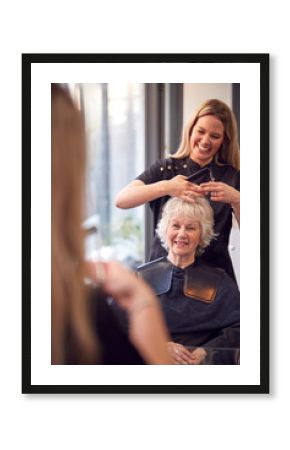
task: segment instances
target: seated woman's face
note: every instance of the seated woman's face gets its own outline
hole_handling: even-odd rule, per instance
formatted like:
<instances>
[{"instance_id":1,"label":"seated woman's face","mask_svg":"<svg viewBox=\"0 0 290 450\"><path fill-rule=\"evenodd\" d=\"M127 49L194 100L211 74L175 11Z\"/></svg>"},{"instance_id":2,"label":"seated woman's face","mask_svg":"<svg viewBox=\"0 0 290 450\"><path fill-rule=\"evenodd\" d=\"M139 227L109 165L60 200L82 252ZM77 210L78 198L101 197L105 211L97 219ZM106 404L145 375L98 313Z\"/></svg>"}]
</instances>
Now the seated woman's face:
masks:
<instances>
[{"instance_id":1,"label":"seated woman's face","mask_svg":"<svg viewBox=\"0 0 290 450\"><path fill-rule=\"evenodd\" d=\"M173 217L170 221L166 233L166 244L168 248L168 253L175 256L184 257L192 257L195 253L198 246L200 242L201 236L201 228L199 222L192 218L178 216L180 217Z\"/></svg>"}]
</instances>

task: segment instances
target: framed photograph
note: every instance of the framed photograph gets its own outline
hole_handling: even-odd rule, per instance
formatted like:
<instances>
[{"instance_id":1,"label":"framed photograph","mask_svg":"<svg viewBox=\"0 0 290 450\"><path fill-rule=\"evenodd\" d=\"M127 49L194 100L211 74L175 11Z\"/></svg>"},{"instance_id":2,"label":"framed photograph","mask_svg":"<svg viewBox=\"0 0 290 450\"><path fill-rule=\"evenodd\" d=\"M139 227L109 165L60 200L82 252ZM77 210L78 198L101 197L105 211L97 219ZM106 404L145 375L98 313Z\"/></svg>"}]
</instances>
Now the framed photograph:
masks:
<instances>
[{"instance_id":1,"label":"framed photograph","mask_svg":"<svg viewBox=\"0 0 290 450\"><path fill-rule=\"evenodd\" d=\"M22 393L140 393L144 394L269 393L269 54L22 54ZM233 226L229 248L240 293L240 350L234 364L208 362L190 367L186 364L159 365L143 364L51 364L51 357L51 232L51 84L61 84L85 116L89 163L86 193L88 213L84 225L87 234L86 251L91 255L101 248L103 257L119 259L133 269L148 260L148 246L154 230L149 210L138 208L128 215L118 212L114 204L114 197L119 189L146 169L158 158L164 158L177 149L182 127L198 104L210 98L220 99L229 105L237 118L240 152L241 227ZM97 165L93 147L102 138L110 142L110 151L105 150L105 160L98 158L105 165ZM113 135L107 132L112 123L114 127Z\"/></svg>"}]
</instances>

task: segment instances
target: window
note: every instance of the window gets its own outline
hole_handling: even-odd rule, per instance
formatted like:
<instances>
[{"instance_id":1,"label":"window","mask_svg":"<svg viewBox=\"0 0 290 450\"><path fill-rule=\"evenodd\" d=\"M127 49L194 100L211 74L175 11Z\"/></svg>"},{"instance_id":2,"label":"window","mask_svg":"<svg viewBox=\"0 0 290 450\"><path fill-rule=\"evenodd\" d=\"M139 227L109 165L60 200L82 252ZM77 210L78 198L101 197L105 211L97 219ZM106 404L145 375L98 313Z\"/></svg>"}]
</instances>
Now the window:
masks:
<instances>
[{"instance_id":1,"label":"window","mask_svg":"<svg viewBox=\"0 0 290 450\"><path fill-rule=\"evenodd\" d=\"M129 267L134 268L144 261L144 207L122 210L115 207L114 199L118 191L144 170L145 160L144 116L145 112L144 84L108 83L82 84L70 86L84 113L86 129L87 149L86 217L84 223L87 232L86 247L86 257L116 258Z\"/></svg>"}]
</instances>

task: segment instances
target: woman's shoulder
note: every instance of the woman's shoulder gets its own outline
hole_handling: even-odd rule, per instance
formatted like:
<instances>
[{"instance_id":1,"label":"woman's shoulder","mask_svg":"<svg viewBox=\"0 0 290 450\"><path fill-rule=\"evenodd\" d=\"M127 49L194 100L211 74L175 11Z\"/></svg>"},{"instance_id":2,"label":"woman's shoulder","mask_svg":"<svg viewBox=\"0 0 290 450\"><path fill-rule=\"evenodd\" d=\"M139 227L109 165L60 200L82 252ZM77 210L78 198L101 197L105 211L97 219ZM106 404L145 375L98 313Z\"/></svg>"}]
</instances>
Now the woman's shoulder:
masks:
<instances>
[{"instance_id":1,"label":"woman's shoulder","mask_svg":"<svg viewBox=\"0 0 290 450\"><path fill-rule=\"evenodd\" d=\"M139 273L143 273L148 272L155 271L159 269L163 269L168 267L170 266L171 268L171 264L168 260L166 256L162 256L162 257L156 259L145 263L139 266L138 265L137 272Z\"/></svg>"},{"instance_id":2,"label":"woman's shoulder","mask_svg":"<svg viewBox=\"0 0 290 450\"><path fill-rule=\"evenodd\" d=\"M216 280L216 284L219 292L230 293L231 296L239 295L239 289L237 284L229 275L224 269L204 262L200 260L199 267L203 268L201 269L205 274L208 279Z\"/></svg>"},{"instance_id":3,"label":"woman's shoulder","mask_svg":"<svg viewBox=\"0 0 290 450\"><path fill-rule=\"evenodd\" d=\"M175 159L168 156L167 157L156 160L145 172L150 180L154 178L155 179L170 179L175 176L181 173L186 172L186 168L188 167L187 158L179 159Z\"/></svg>"},{"instance_id":4,"label":"woman's shoulder","mask_svg":"<svg viewBox=\"0 0 290 450\"><path fill-rule=\"evenodd\" d=\"M239 170L237 169L231 164L225 161L214 161L213 160L212 165L215 169L220 171L223 172L234 174L238 174L239 172Z\"/></svg>"},{"instance_id":5,"label":"woman's shoulder","mask_svg":"<svg viewBox=\"0 0 290 450\"><path fill-rule=\"evenodd\" d=\"M223 163L217 164L215 161L212 165L212 170L216 181L222 181L227 183L233 186L234 187L239 189L240 177L240 171L233 167L231 164L227 163Z\"/></svg>"},{"instance_id":6,"label":"woman's shoulder","mask_svg":"<svg viewBox=\"0 0 290 450\"><path fill-rule=\"evenodd\" d=\"M207 277L213 278L217 280L218 284L235 285L236 285L232 279L226 272L223 268L213 265L210 264L198 258L190 267L192 271L197 271L204 274Z\"/></svg>"},{"instance_id":7,"label":"woman's shoulder","mask_svg":"<svg viewBox=\"0 0 290 450\"><path fill-rule=\"evenodd\" d=\"M224 269L214 266L212 266L203 262L198 262L197 264L193 264L192 267L194 268L189 275L189 284L197 285L199 289L203 286L212 289L215 293L215 299L228 299L238 305L239 301L239 290L237 285L230 276L226 273Z\"/></svg>"},{"instance_id":8,"label":"woman's shoulder","mask_svg":"<svg viewBox=\"0 0 290 450\"><path fill-rule=\"evenodd\" d=\"M174 168L173 160L169 157L165 157L167 158L160 158L158 159L147 168L144 173L148 174L149 176L152 175L158 175L158 174L162 175L166 174L166 172L170 171L171 173L173 166Z\"/></svg>"},{"instance_id":9,"label":"woman's shoulder","mask_svg":"<svg viewBox=\"0 0 290 450\"><path fill-rule=\"evenodd\" d=\"M147 171L151 172L160 171L164 173L164 174L167 172L171 174L176 171L178 172L183 169L183 170L189 167L190 165L190 159L186 157L187 158L175 158L168 156L166 157L157 159L147 170Z\"/></svg>"},{"instance_id":10,"label":"woman's shoulder","mask_svg":"<svg viewBox=\"0 0 290 450\"><path fill-rule=\"evenodd\" d=\"M141 265L137 270L139 274L152 288L156 295L160 295L168 292L170 288L171 284L172 277L173 267L166 257L162 257L148 263Z\"/></svg>"},{"instance_id":11,"label":"woman's shoulder","mask_svg":"<svg viewBox=\"0 0 290 450\"><path fill-rule=\"evenodd\" d=\"M178 159L168 156L167 157L157 160L157 163L165 169L170 170L178 169L183 166L182 165L186 159L187 158L179 159Z\"/></svg>"}]
</instances>

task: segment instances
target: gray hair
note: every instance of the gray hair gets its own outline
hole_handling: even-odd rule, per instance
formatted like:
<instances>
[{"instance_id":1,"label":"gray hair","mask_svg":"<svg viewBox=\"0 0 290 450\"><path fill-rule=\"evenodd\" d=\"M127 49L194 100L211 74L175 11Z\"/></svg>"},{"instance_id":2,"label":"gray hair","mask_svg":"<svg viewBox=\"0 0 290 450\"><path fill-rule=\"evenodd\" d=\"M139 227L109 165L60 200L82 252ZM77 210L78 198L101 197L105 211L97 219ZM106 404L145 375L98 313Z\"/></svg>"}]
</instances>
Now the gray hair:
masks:
<instances>
[{"instance_id":1,"label":"gray hair","mask_svg":"<svg viewBox=\"0 0 290 450\"><path fill-rule=\"evenodd\" d=\"M203 253L205 248L209 245L212 239L215 238L216 234L213 229L214 225L213 211L209 203L205 198L200 196L201 197L196 197L194 203L188 202L177 197L174 197L167 201L162 211L162 215L156 229L156 232L161 241L162 246L167 250L168 250L166 243L166 234L169 222L173 217L186 217L194 219L199 222L201 229L201 239L196 252L198 256Z\"/></svg>"}]
</instances>

